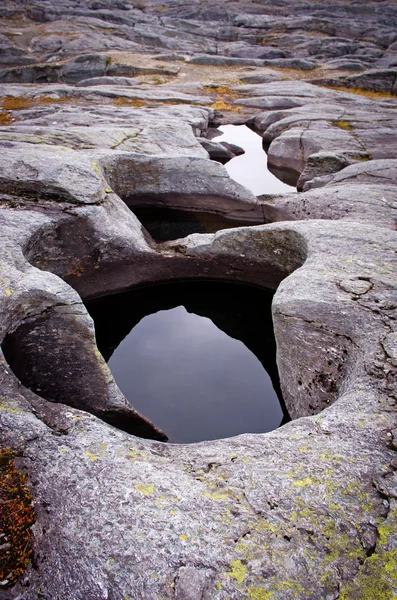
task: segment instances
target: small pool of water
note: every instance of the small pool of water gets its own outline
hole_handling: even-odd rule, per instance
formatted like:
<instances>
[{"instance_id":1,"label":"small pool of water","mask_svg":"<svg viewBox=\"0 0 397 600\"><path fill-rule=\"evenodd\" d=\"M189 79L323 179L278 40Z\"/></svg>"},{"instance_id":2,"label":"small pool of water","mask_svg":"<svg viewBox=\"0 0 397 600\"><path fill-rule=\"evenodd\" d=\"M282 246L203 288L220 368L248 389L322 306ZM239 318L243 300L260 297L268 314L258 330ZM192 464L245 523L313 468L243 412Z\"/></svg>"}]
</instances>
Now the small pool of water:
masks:
<instances>
[{"instance_id":1,"label":"small pool of water","mask_svg":"<svg viewBox=\"0 0 397 600\"><path fill-rule=\"evenodd\" d=\"M185 237L193 233L214 233L220 230L225 229L250 225L257 225L265 223L263 219L254 221L228 219L214 214L206 213L183 211L172 209L156 207L141 207L132 209L134 213L155 241L159 242L173 240Z\"/></svg>"},{"instance_id":2,"label":"small pool of water","mask_svg":"<svg viewBox=\"0 0 397 600\"><path fill-rule=\"evenodd\" d=\"M98 346L107 361L118 385L131 404L165 432L172 443L188 443L222 438L248 432L257 433L273 430L288 418L282 406L275 355L276 351L271 318L271 293L252 287L228 283L195 281L164 284L142 288L87 303L87 308L94 319Z\"/></svg>"},{"instance_id":3,"label":"small pool of water","mask_svg":"<svg viewBox=\"0 0 397 600\"><path fill-rule=\"evenodd\" d=\"M226 142L235 144L241 147L245 150L245 154L236 157L226 163L225 167L231 178L248 188L256 195L285 193L288 192L296 192L296 188L283 182L270 172L268 166L267 155L262 146L262 138L246 126L225 125L218 128L224 134L213 139L217 142Z\"/></svg>"}]
</instances>

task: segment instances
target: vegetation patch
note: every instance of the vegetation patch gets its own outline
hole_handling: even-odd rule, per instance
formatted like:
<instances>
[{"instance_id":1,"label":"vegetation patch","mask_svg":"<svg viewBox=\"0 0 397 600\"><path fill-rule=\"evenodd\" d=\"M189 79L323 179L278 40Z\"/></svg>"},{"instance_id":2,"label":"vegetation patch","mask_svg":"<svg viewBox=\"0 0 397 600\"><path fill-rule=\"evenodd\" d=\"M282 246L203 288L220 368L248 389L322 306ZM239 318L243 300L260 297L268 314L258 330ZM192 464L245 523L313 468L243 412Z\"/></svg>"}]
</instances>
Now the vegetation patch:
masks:
<instances>
[{"instance_id":1,"label":"vegetation patch","mask_svg":"<svg viewBox=\"0 0 397 600\"><path fill-rule=\"evenodd\" d=\"M364 96L369 98L376 99L389 98L396 99L397 96L385 91L374 91L368 90L361 88L334 86L325 86L323 87L337 91L350 93Z\"/></svg>"},{"instance_id":2,"label":"vegetation patch","mask_svg":"<svg viewBox=\"0 0 397 600\"><path fill-rule=\"evenodd\" d=\"M34 99L38 102L45 104L53 104L69 102L70 100L71 99L65 96L57 98L52 97L48 96L43 96Z\"/></svg>"},{"instance_id":3,"label":"vegetation patch","mask_svg":"<svg viewBox=\"0 0 397 600\"><path fill-rule=\"evenodd\" d=\"M339 120L335 120L337 121L332 121L332 125L340 128L344 130L345 130L349 131L353 129L353 126L347 121Z\"/></svg>"},{"instance_id":4,"label":"vegetation patch","mask_svg":"<svg viewBox=\"0 0 397 600\"><path fill-rule=\"evenodd\" d=\"M32 497L26 485L26 476L17 470L14 463L16 453L8 449L0 449L0 584L3 589L13 584L24 572L28 564L32 551L30 547L30 529L36 518L32 505Z\"/></svg>"},{"instance_id":5,"label":"vegetation patch","mask_svg":"<svg viewBox=\"0 0 397 600\"><path fill-rule=\"evenodd\" d=\"M0 126L9 125L11 124L13 120L10 112L2 111L0 113Z\"/></svg>"},{"instance_id":6,"label":"vegetation patch","mask_svg":"<svg viewBox=\"0 0 397 600\"><path fill-rule=\"evenodd\" d=\"M141 107L145 106L148 104L146 102L140 99L134 99L123 97L119 97L114 99L113 100L113 104L117 106L122 106L122 107L126 106L138 108Z\"/></svg>"},{"instance_id":7,"label":"vegetation patch","mask_svg":"<svg viewBox=\"0 0 397 600\"><path fill-rule=\"evenodd\" d=\"M1 101L1 107L5 110L21 110L31 108L33 103L32 99L29 98L8 96Z\"/></svg>"},{"instance_id":8,"label":"vegetation patch","mask_svg":"<svg viewBox=\"0 0 397 600\"><path fill-rule=\"evenodd\" d=\"M216 92L216 98L214 102L209 106L218 111L226 111L239 112L243 108L241 106L237 106L232 103L238 99L238 95L237 91L233 90L227 86L216 86L206 85L205 90L210 93Z\"/></svg>"}]
</instances>

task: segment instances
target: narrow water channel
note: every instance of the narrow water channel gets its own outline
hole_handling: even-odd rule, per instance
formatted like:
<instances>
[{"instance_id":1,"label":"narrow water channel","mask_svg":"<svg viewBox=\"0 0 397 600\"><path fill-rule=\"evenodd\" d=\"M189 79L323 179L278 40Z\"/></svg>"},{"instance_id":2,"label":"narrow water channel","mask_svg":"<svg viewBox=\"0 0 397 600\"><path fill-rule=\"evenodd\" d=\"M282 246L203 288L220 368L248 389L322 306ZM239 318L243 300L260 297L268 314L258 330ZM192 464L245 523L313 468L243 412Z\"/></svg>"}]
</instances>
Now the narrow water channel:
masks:
<instances>
[{"instance_id":1,"label":"narrow water channel","mask_svg":"<svg viewBox=\"0 0 397 600\"><path fill-rule=\"evenodd\" d=\"M87 303L87 308L94 319L98 346L108 364L121 390L134 407L150 419L168 435L170 443L188 443L222 438L248 432L255 433L272 431L288 418L283 410L275 356L276 350L271 317L272 294L260 289L231 283L197 281L164 284L142 288L111 296Z\"/></svg>"},{"instance_id":2,"label":"narrow water channel","mask_svg":"<svg viewBox=\"0 0 397 600\"><path fill-rule=\"evenodd\" d=\"M246 126L225 125L219 128L222 132L222 136L215 137L215 141L232 143L242 147L246 153L230 160L225 166L231 178L248 188L256 195L293 192L297 189L282 182L268 170L266 153L262 146L262 138ZM172 240L185 237L193 233L214 233L222 229L263 224L265 220L233 220L223 216L207 213L184 211L160 207L151 207L145 206L132 208L134 213L152 237L159 242Z\"/></svg>"},{"instance_id":3,"label":"narrow water channel","mask_svg":"<svg viewBox=\"0 0 397 600\"><path fill-rule=\"evenodd\" d=\"M262 146L262 138L245 125L236 126L234 125L226 125L218 128L224 134L214 139L217 142L226 142L237 145L243 148L245 153L230 160L225 166L231 178L248 188L256 195L285 193L290 192L296 192L296 188L283 182L268 170L268 166L267 155Z\"/></svg>"}]
</instances>

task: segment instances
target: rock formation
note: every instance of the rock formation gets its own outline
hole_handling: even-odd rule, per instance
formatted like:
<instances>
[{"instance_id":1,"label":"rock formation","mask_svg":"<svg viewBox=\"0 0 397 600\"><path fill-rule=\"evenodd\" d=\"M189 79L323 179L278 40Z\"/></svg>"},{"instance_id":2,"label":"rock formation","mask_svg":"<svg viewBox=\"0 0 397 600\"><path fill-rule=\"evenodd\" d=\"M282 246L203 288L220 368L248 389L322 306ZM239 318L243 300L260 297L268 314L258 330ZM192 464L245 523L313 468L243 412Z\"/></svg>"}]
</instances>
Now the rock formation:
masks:
<instances>
[{"instance_id":1,"label":"rock formation","mask_svg":"<svg viewBox=\"0 0 397 600\"><path fill-rule=\"evenodd\" d=\"M0 530L0 597L6 600L188 600L265 599L388 600L397 597L397 425L396 402L397 344L396 318L397 100L397 7L391 0L326 4L308 1L186 0L5 0L0 8L0 220L0 323L2 340L0 418L0 496L11 458L27 478L21 502L32 497L36 520L31 529L31 553L15 556L15 567L8 571L14 541ZM273 314L281 388L292 421L275 431L189 445L164 444L164 433L126 402L96 346L94 327L82 301L150 282L201 277L245 282L274 290ZM238 151L209 141L220 123L246 123L263 137L272 171L297 186L298 192L257 197L229 177L223 166L209 158L225 161ZM129 208L149 205L204 212L266 224L191 235L173 242L156 243Z\"/></svg>"}]
</instances>

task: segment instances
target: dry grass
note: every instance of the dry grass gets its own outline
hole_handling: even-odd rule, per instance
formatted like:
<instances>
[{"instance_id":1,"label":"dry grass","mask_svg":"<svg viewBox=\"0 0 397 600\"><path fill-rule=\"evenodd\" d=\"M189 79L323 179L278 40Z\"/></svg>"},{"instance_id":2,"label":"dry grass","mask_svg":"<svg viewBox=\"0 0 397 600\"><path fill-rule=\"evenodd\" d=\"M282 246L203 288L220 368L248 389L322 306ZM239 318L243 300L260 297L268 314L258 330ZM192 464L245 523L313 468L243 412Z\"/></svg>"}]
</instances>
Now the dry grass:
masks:
<instances>
[{"instance_id":1,"label":"dry grass","mask_svg":"<svg viewBox=\"0 0 397 600\"><path fill-rule=\"evenodd\" d=\"M70 102L71 100L72 99L65 96L57 98L52 98L47 96L43 96L36 99L34 100L37 102L45 104L54 104Z\"/></svg>"},{"instance_id":2,"label":"dry grass","mask_svg":"<svg viewBox=\"0 0 397 600\"><path fill-rule=\"evenodd\" d=\"M13 120L12 117L11 113L2 111L1 113L0 111L0 126L9 125L11 124Z\"/></svg>"},{"instance_id":3,"label":"dry grass","mask_svg":"<svg viewBox=\"0 0 397 600\"><path fill-rule=\"evenodd\" d=\"M164 105L195 105L199 106L198 102L187 102L183 100L175 98L176 99L166 99L162 100L158 99L152 99L145 100L133 98L120 97L112 100L112 103L117 106L130 107L138 108L145 107L156 107Z\"/></svg>"},{"instance_id":4,"label":"dry grass","mask_svg":"<svg viewBox=\"0 0 397 600\"><path fill-rule=\"evenodd\" d=\"M353 129L353 127L349 122L341 120L335 120L337 121L332 121L332 125L333 125L342 129L345 130L349 131Z\"/></svg>"},{"instance_id":5,"label":"dry grass","mask_svg":"<svg viewBox=\"0 0 397 600\"><path fill-rule=\"evenodd\" d=\"M214 102L209 106L218 111L224 111L239 112L243 107L233 105L233 102L238 99L238 95L237 91L233 90L228 86L224 85L220 86L215 86L207 85L203 87L205 88L206 92L211 93L216 92L216 98Z\"/></svg>"},{"instance_id":6,"label":"dry grass","mask_svg":"<svg viewBox=\"0 0 397 600\"><path fill-rule=\"evenodd\" d=\"M363 96L374 99L380 99L389 98L397 100L397 96L392 94L388 92L379 91L379 92L367 90L360 88L350 88L338 86L322 86L336 91L345 92Z\"/></svg>"},{"instance_id":7,"label":"dry grass","mask_svg":"<svg viewBox=\"0 0 397 600\"><path fill-rule=\"evenodd\" d=\"M0 520L3 536L0 552L0 578L3 586L8 587L16 582L19 577L23 574L28 564L32 552L31 547L31 527L36 519L32 503L32 497L26 485L27 476L17 470L13 460L17 455L9 449L0 449Z\"/></svg>"},{"instance_id":8,"label":"dry grass","mask_svg":"<svg viewBox=\"0 0 397 600\"><path fill-rule=\"evenodd\" d=\"M242 106L236 106L232 104L227 102L221 98L217 97L216 101L210 105L210 108L213 108L214 110L221 111L225 111L238 112L242 110Z\"/></svg>"},{"instance_id":9,"label":"dry grass","mask_svg":"<svg viewBox=\"0 0 397 600\"><path fill-rule=\"evenodd\" d=\"M147 106L147 102L144 101L140 99L129 98L123 97L113 98L113 104L117 106L127 107L141 108L139 107Z\"/></svg>"},{"instance_id":10,"label":"dry grass","mask_svg":"<svg viewBox=\"0 0 397 600\"><path fill-rule=\"evenodd\" d=\"M5 110L21 110L31 108L34 102L29 98L18 97L14 97L8 96L1 101L1 107Z\"/></svg>"}]
</instances>

